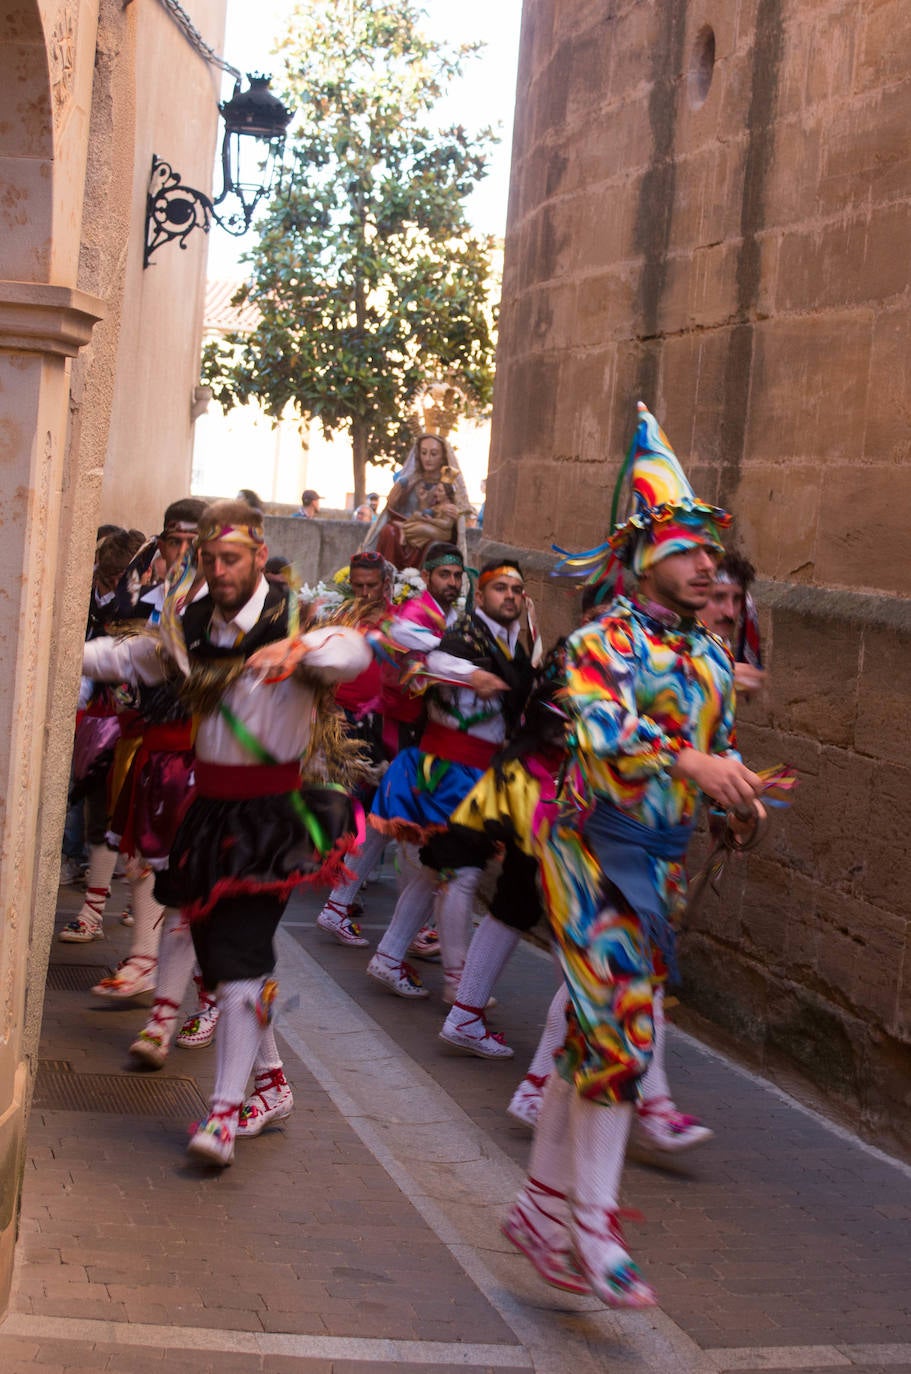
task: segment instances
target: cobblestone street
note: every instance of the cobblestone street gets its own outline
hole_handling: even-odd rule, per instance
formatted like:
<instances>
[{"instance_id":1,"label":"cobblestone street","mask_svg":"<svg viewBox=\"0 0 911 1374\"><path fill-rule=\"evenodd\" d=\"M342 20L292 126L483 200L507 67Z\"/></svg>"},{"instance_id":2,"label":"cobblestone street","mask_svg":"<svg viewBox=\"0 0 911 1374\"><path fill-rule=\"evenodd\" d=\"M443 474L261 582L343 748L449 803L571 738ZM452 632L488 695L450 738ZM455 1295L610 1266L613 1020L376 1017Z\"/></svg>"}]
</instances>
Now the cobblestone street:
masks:
<instances>
[{"instance_id":1,"label":"cobblestone street","mask_svg":"<svg viewBox=\"0 0 911 1374\"><path fill-rule=\"evenodd\" d=\"M126 888L117 882L104 944L53 946L36 1105L32 1109L17 1267L10 1313L0 1332L0 1367L8 1374L82 1370L365 1374L407 1369L699 1374L762 1370L911 1374L911 1171L853 1140L680 1032L672 1037L671 1078L678 1103L714 1127L716 1139L673 1169L635 1162L627 1169L625 1205L642 1209L646 1222L627 1228L633 1253L659 1292L660 1310L623 1315L545 1287L501 1236L497 1225L521 1178L531 1136L503 1110L536 1042L556 977L546 955L523 945L501 982L495 1024L516 1051L515 1061L493 1063L456 1055L439 1043L441 970L430 964L420 969L435 996L417 1005L395 999L364 977L365 953L336 946L314 927L318 896L294 898L280 934L280 1035L297 1107L286 1125L240 1145L234 1166L218 1175L189 1165L183 1155L187 1124L208 1093L215 1051L175 1051L160 1075L130 1072L125 1049L144 1018L144 1007L95 1006L85 987L127 947L128 933L116 920ZM391 910L394 887L389 872L368 890L365 932L374 943ZM62 887L58 924L78 907L78 892Z\"/></svg>"}]
</instances>

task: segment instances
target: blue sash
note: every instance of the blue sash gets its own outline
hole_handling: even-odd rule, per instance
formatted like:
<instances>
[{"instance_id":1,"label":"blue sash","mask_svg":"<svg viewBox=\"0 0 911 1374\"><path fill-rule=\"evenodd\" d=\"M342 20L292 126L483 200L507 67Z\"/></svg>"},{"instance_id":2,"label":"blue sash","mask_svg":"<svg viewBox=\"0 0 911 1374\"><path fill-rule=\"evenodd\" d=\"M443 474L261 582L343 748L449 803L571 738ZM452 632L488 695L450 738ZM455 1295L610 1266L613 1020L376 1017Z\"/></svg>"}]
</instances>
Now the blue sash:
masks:
<instances>
[{"instance_id":1,"label":"blue sash","mask_svg":"<svg viewBox=\"0 0 911 1374\"><path fill-rule=\"evenodd\" d=\"M605 800L599 798L585 828L585 837L596 857L606 879L615 886L641 921L645 932L661 951L670 973L676 978L675 933L670 924L663 896L656 888L649 860L653 858L676 861L683 861L693 829L692 822L660 827L648 826L623 812Z\"/></svg>"}]
</instances>

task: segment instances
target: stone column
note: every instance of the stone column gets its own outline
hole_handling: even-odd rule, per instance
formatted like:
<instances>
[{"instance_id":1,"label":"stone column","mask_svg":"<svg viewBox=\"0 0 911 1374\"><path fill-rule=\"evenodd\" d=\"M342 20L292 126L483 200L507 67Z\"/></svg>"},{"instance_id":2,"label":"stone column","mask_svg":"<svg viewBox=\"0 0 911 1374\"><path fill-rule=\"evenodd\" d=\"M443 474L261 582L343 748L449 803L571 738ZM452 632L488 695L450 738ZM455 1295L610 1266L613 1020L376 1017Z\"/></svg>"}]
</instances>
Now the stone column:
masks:
<instances>
[{"instance_id":1,"label":"stone column","mask_svg":"<svg viewBox=\"0 0 911 1374\"><path fill-rule=\"evenodd\" d=\"M103 302L90 295L64 286L0 281L0 646L7 690L0 692L0 1312L5 1307L9 1289L21 1183L26 1114L32 1077L24 1035L27 985L42 987L47 955L47 935L32 944L36 920L53 912L55 874L39 864L41 796L46 788L62 790L69 759L45 766L45 730L51 682L52 647L58 627L54 618L67 442L70 360L89 342L94 325L104 314Z\"/></svg>"}]
</instances>

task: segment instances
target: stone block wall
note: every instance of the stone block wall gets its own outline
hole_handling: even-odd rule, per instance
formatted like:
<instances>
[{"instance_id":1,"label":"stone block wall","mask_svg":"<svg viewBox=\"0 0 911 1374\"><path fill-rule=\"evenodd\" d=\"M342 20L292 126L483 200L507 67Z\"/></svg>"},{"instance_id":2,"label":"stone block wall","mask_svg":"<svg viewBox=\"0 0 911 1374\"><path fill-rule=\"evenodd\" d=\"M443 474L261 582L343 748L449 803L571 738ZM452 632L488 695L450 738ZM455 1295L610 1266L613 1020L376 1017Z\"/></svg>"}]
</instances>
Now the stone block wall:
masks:
<instances>
[{"instance_id":1,"label":"stone block wall","mask_svg":"<svg viewBox=\"0 0 911 1374\"><path fill-rule=\"evenodd\" d=\"M737 544L757 563L772 673L770 691L743 713L743 747L761 763L788 757L807 774L792 814L776 827L768 849L745 864L722 908L707 904L687 947L688 1002L730 1032L771 1073L799 1073L839 1102L875 1137L911 1145L907 864L901 837L911 801L902 739L910 701L911 562L903 553L911 494L911 400L909 390L911 167L911 57L903 40L911 25L902 0L567 0L525 0L485 536L506 546L529 550L547 627L562 630L572 613L571 599L545 582L550 544L580 549L605 538L613 482L642 398L658 415L700 494L735 511Z\"/></svg>"}]
</instances>

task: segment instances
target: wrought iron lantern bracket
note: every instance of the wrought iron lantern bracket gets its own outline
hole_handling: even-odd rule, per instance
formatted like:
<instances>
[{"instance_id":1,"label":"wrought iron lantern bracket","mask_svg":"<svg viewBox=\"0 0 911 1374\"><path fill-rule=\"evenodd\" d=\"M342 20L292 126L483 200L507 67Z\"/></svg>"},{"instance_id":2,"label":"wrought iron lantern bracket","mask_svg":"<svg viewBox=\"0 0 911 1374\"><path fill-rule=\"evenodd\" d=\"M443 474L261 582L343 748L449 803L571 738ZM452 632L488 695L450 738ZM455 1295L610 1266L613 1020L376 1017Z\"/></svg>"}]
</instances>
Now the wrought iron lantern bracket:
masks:
<instances>
[{"instance_id":1,"label":"wrought iron lantern bracket","mask_svg":"<svg viewBox=\"0 0 911 1374\"><path fill-rule=\"evenodd\" d=\"M197 228L209 232L214 211L211 199L199 190L183 185L179 174L173 170L170 164L153 154L147 200L145 232L144 268L149 266L152 255L163 243L177 240L182 249L186 250L188 237Z\"/></svg>"}]
</instances>

